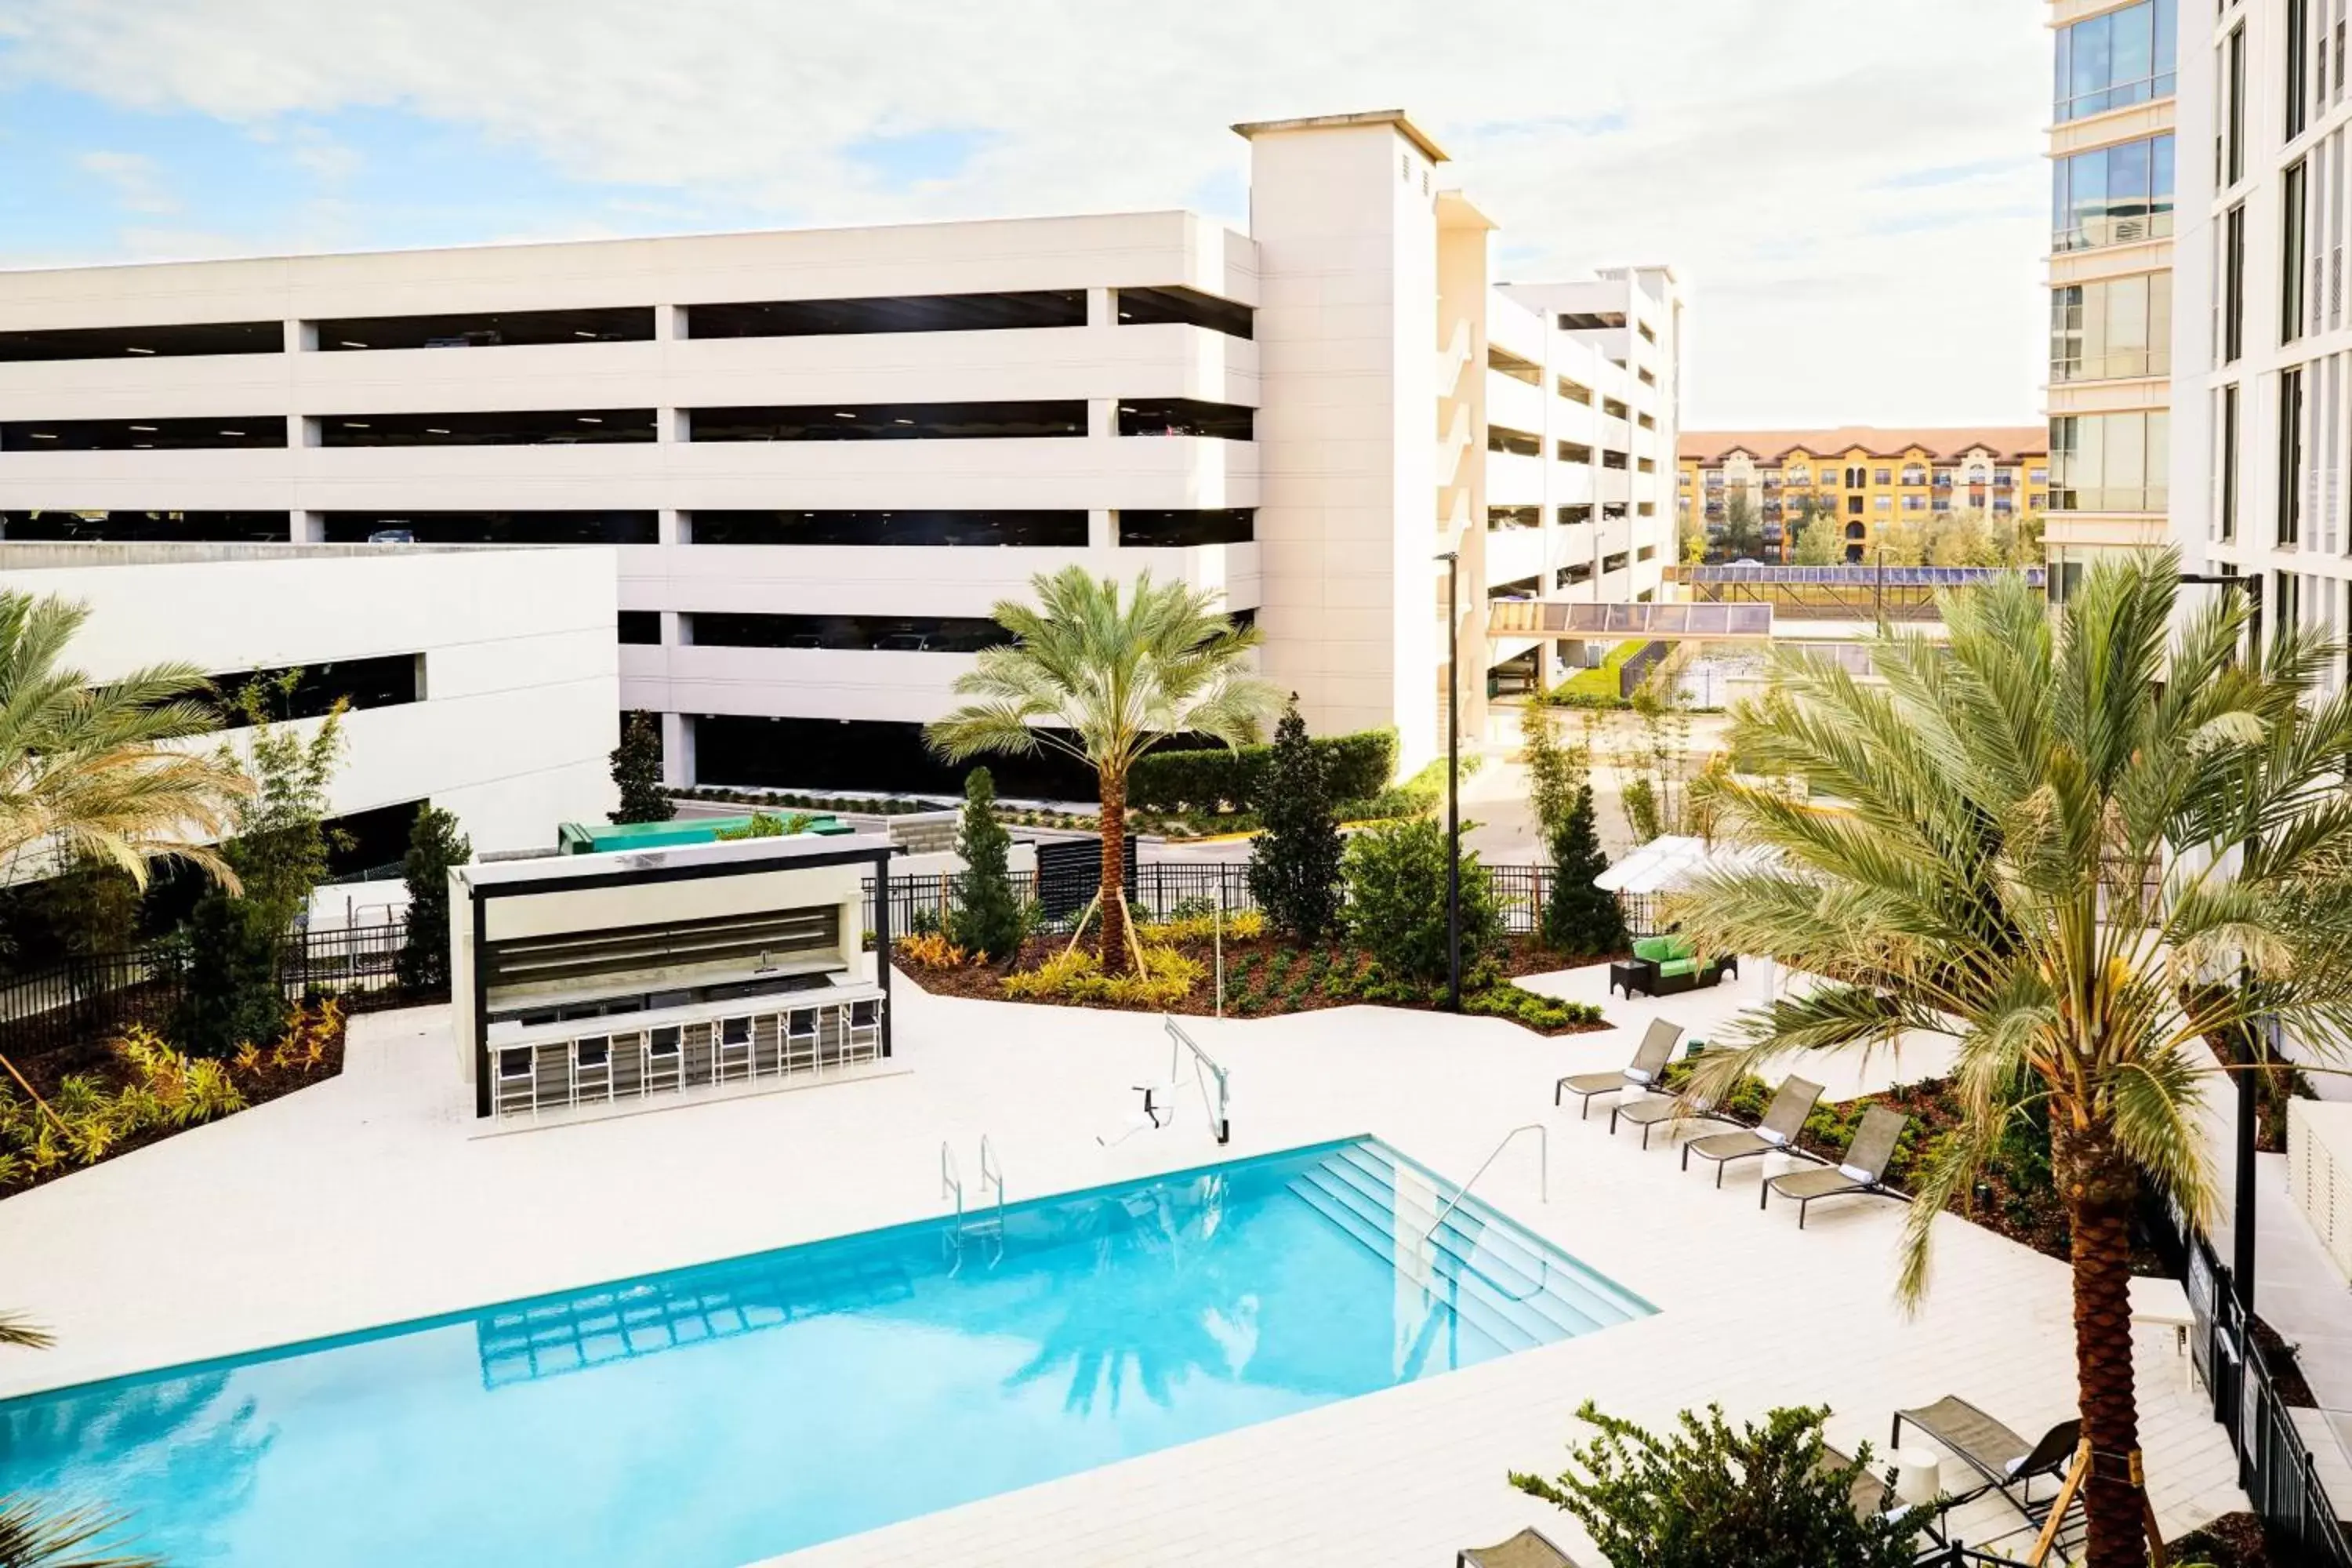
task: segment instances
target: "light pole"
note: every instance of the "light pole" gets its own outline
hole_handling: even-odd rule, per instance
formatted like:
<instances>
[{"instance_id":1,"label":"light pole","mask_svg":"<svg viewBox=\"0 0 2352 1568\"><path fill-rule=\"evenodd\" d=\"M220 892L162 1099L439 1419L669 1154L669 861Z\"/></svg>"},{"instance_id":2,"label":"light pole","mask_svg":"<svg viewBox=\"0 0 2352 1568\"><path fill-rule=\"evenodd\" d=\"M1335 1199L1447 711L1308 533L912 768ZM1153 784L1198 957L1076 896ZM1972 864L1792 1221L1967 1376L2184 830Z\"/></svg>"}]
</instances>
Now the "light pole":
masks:
<instances>
[{"instance_id":1,"label":"light pole","mask_svg":"<svg viewBox=\"0 0 2352 1568\"><path fill-rule=\"evenodd\" d=\"M2242 1064L2237 1078L2231 1273L2239 1305L2250 1317L2253 1310L2259 1097L2258 1079L2252 1060ZM2180 573L2177 580L2184 585L2210 585L2245 594L2249 606L2248 657L2251 663L2260 664L2263 598L2261 576ZM2251 833L2245 844L2249 851L2254 847ZM2242 966L2241 986L2248 982Z\"/></svg>"},{"instance_id":2,"label":"light pole","mask_svg":"<svg viewBox=\"0 0 2352 1568\"><path fill-rule=\"evenodd\" d=\"M1447 551L1435 557L1446 564L1448 586L1447 647L1448 694L1447 819L1448 860L1446 899L1448 943L1447 1005L1450 1013L1461 1011L1460 862L1458 796L1459 694L1458 551Z\"/></svg>"}]
</instances>

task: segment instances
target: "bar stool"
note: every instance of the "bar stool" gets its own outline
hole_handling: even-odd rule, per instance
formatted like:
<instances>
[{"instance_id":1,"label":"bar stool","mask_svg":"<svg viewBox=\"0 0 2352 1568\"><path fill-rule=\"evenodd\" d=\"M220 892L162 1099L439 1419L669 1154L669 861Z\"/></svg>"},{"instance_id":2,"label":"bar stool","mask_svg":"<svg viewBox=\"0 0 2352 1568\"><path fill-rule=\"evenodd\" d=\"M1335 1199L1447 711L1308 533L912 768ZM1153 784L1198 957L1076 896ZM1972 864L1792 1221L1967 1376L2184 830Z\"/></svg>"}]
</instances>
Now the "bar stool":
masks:
<instances>
[{"instance_id":1,"label":"bar stool","mask_svg":"<svg viewBox=\"0 0 2352 1568\"><path fill-rule=\"evenodd\" d=\"M501 1116L528 1109L535 1119L539 1110L537 1046L527 1045L502 1047L497 1052L495 1108Z\"/></svg>"},{"instance_id":2,"label":"bar stool","mask_svg":"<svg viewBox=\"0 0 2352 1568\"><path fill-rule=\"evenodd\" d=\"M882 1001L878 996L854 1000L847 1008L846 1026L842 1056L844 1061L871 1062L880 1059Z\"/></svg>"},{"instance_id":3,"label":"bar stool","mask_svg":"<svg viewBox=\"0 0 2352 1568\"><path fill-rule=\"evenodd\" d=\"M713 1040L713 1053L710 1082L720 1083L727 1080L730 1068L739 1065L747 1079L753 1075L753 1020L749 1015L719 1019Z\"/></svg>"},{"instance_id":4,"label":"bar stool","mask_svg":"<svg viewBox=\"0 0 2352 1568\"><path fill-rule=\"evenodd\" d=\"M657 1079L666 1076L667 1079L667 1088L673 1091L682 1091L684 1066L683 1032L679 1026L672 1026L651 1029L640 1039L640 1070L638 1090L641 1099L650 1092Z\"/></svg>"},{"instance_id":5,"label":"bar stool","mask_svg":"<svg viewBox=\"0 0 2352 1568\"><path fill-rule=\"evenodd\" d=\"M782 1047L780 1056L780 1072L787 1075L797 1070L816 1071L821 1033L821 1011L815 1005L792 1008L783 1017Z\"/></svg>"},{"instance_id":6,"label":"bar stool","mask_svg":"<svg viewBox=\"0 0 2352 1568\"><path fill-rule=\"evenodd\" d=\"M592 1091L601 1089L608 1105L614 1099L614 1063L611 1037L593 1037L575 1039L571 1043L570 1064L571 1103L581 1102L583 1089Z\"/></svg>"}]
</instances>

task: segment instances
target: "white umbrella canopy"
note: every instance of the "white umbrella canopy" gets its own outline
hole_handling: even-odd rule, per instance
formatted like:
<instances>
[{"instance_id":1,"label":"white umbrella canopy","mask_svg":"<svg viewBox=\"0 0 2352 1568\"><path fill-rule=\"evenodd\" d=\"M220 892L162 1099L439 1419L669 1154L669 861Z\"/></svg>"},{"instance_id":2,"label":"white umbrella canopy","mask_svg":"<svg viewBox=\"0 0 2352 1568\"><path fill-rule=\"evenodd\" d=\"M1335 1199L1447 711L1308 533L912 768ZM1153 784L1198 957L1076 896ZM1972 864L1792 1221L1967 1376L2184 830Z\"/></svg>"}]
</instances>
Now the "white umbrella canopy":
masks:
<instances>
[{"instance_id":1,"label":"white umbrella canopy","mask_svg":"<svg viewBox=\"0 0 2352 1568\"><path fill-rule=\"evenodd\" d=\"M1668 892L1686 887L1706 872L1759 869L1777 863L1775 853L1760 847L1713 844L1694 837L1662 836L1634 848L1594 879L1594 885L1603 890L1638 895Z\"/></svg>"}]
</instances>

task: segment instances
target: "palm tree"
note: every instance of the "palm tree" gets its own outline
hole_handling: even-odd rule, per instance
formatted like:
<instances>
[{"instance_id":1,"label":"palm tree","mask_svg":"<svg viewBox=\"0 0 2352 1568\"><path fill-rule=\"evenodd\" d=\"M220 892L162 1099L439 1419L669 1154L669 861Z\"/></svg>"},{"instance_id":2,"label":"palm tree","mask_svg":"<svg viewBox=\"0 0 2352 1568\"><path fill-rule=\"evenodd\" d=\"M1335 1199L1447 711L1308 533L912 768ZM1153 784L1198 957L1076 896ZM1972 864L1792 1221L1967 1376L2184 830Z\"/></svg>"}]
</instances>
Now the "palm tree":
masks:
<instances>
[{"instance_id":1,"label":"palm tree","mask_svg":"<svg viewBox=\"0 0 2352 1568\"><path fill-rule=\"evenodd\" d=\"M118 867L144 887L151 860L172 856L189 860L234 887L234 876L207 841L226 830L231 802L253 787L233 763L182 745L218 725L204 671L181 662L150 666L99 686L82 670L60 664L68 645L89 616L86 605L11 590L0 592L0 876L12 871L26 852L56 853L61 865L80 858Z\"/></svg>"},{"instance_id":2,"label":"palm tree","mask_svg":"<svg viewBox=\"0 0 2352 1568\"><path fill-rule=\"evenodd\" d=\"M2323 1051L2340 1050L2352 1026L2352 810L2339 786L2352 743L2352 694L2321 695L2316 682L2336 650L2290 626L2255 668L2237 657L2247 613L2234 597L2216 596L2176 625L2177 561L2154 553L2096 566L2058 625L2021 579L1945 599L1948 652L1913 636L1881 636L1872 647L1873 681L1807 656L1781 655L1775 691L1736 710L1731 750L1746 775L1722 781L1718 797L1733 834L1779 851L1777 867L1715 874L1677 901L1677 912L1703 945L1769 956L1820 981L1742 1016L1742 1046L1704 1073L1717 1086L1790 1053L1876 1046L1915 1030L1953 1036L1964 1125L1927 1161L1906 1234L1900 1289L1913 1302L1924 1292L1935 1215L1961 1194L2004 1130L2034 1108L2047 1113L2055 1179L2068 1215L2080 1410L2095 1462L2084 1493L2091 1568L2145 1563L2128 1298L2130 1220L2144 1181L2198 1220L2210 1217L2215 1194L2195 1111L2218 1063L2200 1037L2249 1038L2266 1017ZM1803 784L1802 799L1759 778Z\"/></svg>"},{"instance_id":3,"label":"palm tree","mask_svg":"<svg viewBox=\"0 0 2352 1568\"><path fill-rule=\"evenodd\" d=\"M160 1559L142 1555L89 1555L83 1551L122 1522L120 1517L91 1510L46 1510L29 1498L0 1494L0 1568L160 1568ZM47 1348L54 1342L48 1332L13 1312L0 1311L0 1346Z\"/></svg>"},{"instance_id":4,"label":"palm tree","mask_svg":"<svg viewBox=\"0 0 2352 1568\"><path fill-rule=\"evenodd\" d=\"M1200 734L1234 747L1255 741L1280 702L1276 686L1251 673L1245 655L1259 642L1255 627L1237 627L1215 609L1216 594L1178 583L1154 584L1146 572L1125 596L1115 579L1097 579L1076 564L1032 579L1037 607L1001 601L991 613L1015 640L978 653L975 668L957 679L955 690L971 700L927 729L927 740L940 755L957 763L991 752L1026 755L1052 750L1076 758L1096 771L1099 786L1101 953L1106 971L1124 972L1133 945L1124 894L1127 780L1136 759L1174 734Z\"/></svg>"}]
</instances>

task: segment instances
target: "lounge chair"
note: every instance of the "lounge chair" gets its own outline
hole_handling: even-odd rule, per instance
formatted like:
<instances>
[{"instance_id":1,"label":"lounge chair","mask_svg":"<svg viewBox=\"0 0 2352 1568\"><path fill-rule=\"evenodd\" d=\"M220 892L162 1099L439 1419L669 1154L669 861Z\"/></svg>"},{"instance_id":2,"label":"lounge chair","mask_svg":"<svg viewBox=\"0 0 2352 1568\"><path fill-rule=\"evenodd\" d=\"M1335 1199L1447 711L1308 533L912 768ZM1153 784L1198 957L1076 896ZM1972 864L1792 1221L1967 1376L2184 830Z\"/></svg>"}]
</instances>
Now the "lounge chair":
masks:
<instances>
[{"instance_id":1,"label":"lounge chair","mask_svg":"<svg viewBox=\"0 0 2352 1568\"><path fill-rule=\"evenodd\" d=\"M1776 1192L1800 1202L1800 1229L1803 1229L1809 1203L1830 1196L1854 1193L1892 1195L1882 1180L1909 1117L1883 1105L1872 1105L1865 1110L1863 1122L1851 1140L1843 1162L1835 1167L1821 1167L1784 1173L1764 1183L1759 1193L1759 1209L1768 1205L1769 1196Z\"/></svg>"},{"instance_id":2,"label":"lounge chair","mask_svg":"<svg viewBox=\"0 0 2352 1568\"><path fill-rule=\"evenodd\" d=\"M1534 1529L1524 1529L1507 1540L1489 1547L1463 1550L1457 1553L1456 1568L1580 1568L1578 1563Z\"/></svg>"},{"instance_id":3,"label":"lounge chair","mask_svg":"<svg viewBox=\"0 0 2352 1568\"><path fill-rule=\"evenodd\" d=\"M1761 1156L1776 1151L1793 1151L1794 1142L1822 1091L1820 1085L1792 1076L1782 1081L1758 1128L1708 1135L1684 1144L1682 1165L1686 1170L1693 1152L1718 1163L1715 1185L1720 1188L1725 1167L1734 1160Z\"/></svg>"},{"instance_id":4,"label":"lounge chair","mask_svg":"<svg viewBox=\"0 0 2352 1568\"><path fill-rule=\"evenodd\" d=\"M1664 1093L1628 1104L1622 1101L1612 1109L1609 1130L1612 1137L1620 1120L1643 1129L1642 1147L1645 1149L1652 1130L1668 1122L1725 1120L1716 1110L1716 1097L1677 1092Z\"/></svg>"},{"instance_id":5,"label":"lounge chair","mask_svg":"<svg viewBox=\"0 0 2352 1568\"><path fill-rule=\"evenodd\" d=\"M1556 1081L1555 1106L1561 1104L1563 1092L1577 1092L1581 1099L1580 1120L1589 1114L1590 1100L1599 1094L1615 1092L1630 1087L1645 1087L1655 1082L1663 1072L1682 1033L1681 1027L1663 1019L1653 1019L1631 1063L1624 1069L1563 1076Z\"/></svg>"},{"instance_id":6,"label":"lounge chair","mask_svg":"<svg viewBox=\"0 0 2352 1568\"><path fill-rule=\"evenodd\" d=\"M1958 1502L1998 1489L2032 1523L2045 1520L2055 1497L2039 1500L2032 1498L2032 1484L2037 1478L2061 1476L2071 1462L2081 1441L2081 1420L2074 1417L2053 1425L2038 1442L2032 1444L1963 1398L1948 1395L1927 1406L1895 1413L1891 1437L1898 1447L1906 1423L1939 1444L1984 1479L1986 1485Z\"/></svg>"}]
</instances>

